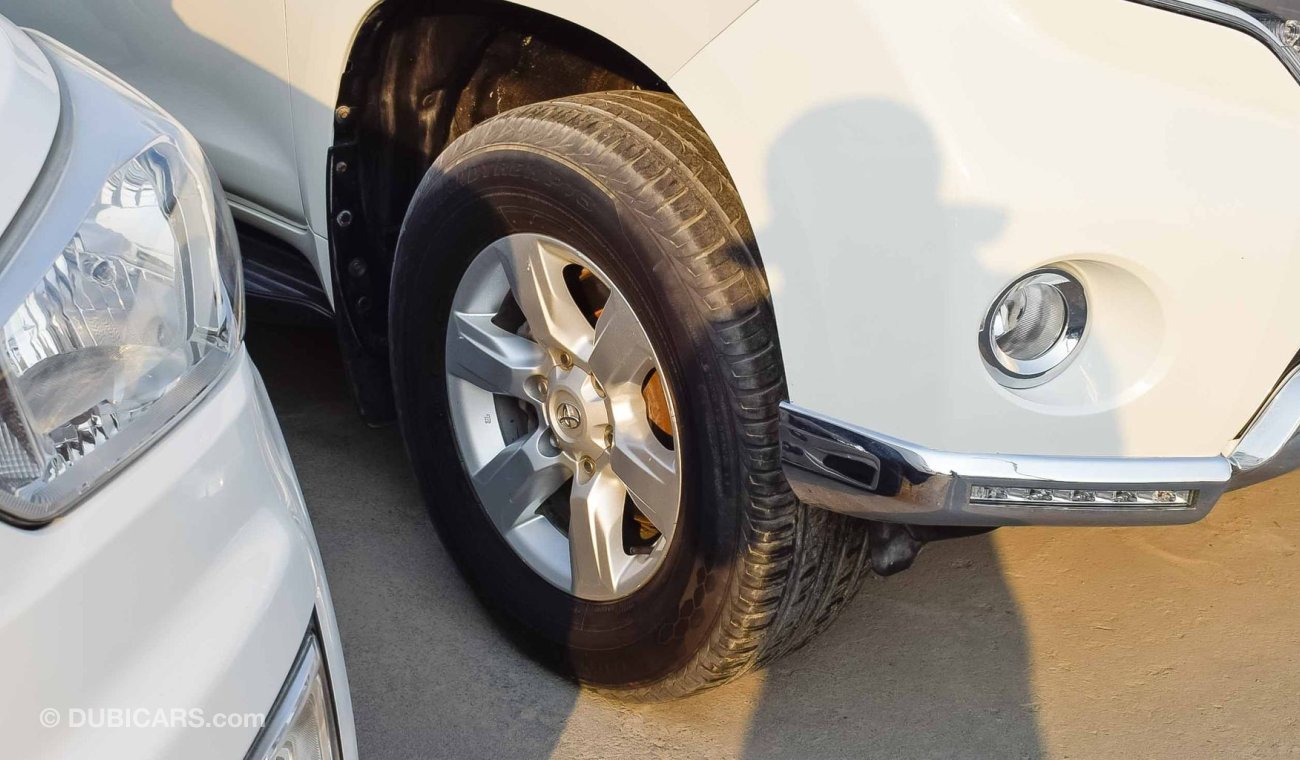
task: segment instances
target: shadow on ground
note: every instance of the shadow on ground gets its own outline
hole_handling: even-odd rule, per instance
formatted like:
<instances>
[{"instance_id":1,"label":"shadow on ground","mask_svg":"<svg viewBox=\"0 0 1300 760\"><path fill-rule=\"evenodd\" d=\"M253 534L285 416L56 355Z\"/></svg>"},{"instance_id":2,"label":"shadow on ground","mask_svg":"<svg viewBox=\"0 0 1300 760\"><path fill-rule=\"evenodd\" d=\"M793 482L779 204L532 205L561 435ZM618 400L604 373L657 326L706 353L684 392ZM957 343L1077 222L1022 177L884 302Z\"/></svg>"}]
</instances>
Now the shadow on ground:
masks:
<instances>
[{"instance_id":1,"label":"shadow on ground","mask_svg":"<svg viewBox=\"0 0 1300 760\"><path fill-rule=\"evenodd\" d=\"M510 646L475 601L441 546L426 516L395 428L371 429L362 424L350 403L332 331L255 324L250 327L249 347L266 380L295 462L330 576L353 692L360 749L364 758L486 757L783 757L902 756L1027 757L1039 754L1020 620L987 536L933 546L913 571L888 579L871 579L841 620L814 644L731 686L691 699L670 704L629 706L578 689Z\"/></svg>"}]
</instances>

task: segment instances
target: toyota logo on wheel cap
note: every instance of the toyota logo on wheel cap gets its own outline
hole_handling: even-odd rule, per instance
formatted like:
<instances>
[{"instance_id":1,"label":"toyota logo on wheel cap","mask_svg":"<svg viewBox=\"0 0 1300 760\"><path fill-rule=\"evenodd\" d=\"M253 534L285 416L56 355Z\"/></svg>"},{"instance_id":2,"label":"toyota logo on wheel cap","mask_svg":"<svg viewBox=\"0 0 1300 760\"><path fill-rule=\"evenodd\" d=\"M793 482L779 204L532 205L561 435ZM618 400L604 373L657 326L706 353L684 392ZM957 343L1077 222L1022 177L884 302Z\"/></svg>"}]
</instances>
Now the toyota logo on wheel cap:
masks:
<instances>
[{"instance_id":1,"label":"toyota logo on wheel cap","mask_svg":"<svg viewBox=\"0 0 1300 760\"><path fill-rule=\"evenodd\" d=\"M559 405L557 409L557 415L560 425L569 430L576 430L581 426L582 422L581 412L575 404L568 402L564 402Z\"/></svg>"}]
</instances>

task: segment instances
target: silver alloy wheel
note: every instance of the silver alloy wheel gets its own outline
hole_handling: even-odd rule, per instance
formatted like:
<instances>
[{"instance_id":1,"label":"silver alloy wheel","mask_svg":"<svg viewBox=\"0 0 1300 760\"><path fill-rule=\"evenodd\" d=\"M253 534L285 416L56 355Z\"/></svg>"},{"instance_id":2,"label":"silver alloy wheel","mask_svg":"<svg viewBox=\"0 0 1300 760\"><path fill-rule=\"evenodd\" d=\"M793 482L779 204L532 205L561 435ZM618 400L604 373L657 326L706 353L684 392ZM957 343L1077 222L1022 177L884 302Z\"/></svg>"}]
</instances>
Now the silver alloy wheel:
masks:
<instances>
[{"instance_id":1,"label":"silver alloy wheel","mask_svg":"<svg viewBox=\"0 0 1300 760\"><path fill-rule=\"evenodd\" d=\"M670 423L666 430L652 426L644 389L660 366L644 327L612 281L581 253L553 237L518 233L498 240L476 255L456 288L446 338L446 369L453 430L462 459L481 504L506 541L533 570L554 585L584 600L607 601L624 597L644 585L663 561L677 526L681 499L681 447L675 436L675 406L666 382L659 380ZM586 269L609 292L593 325L574 293L575 272ZM629 531L651 542L629 548L625 539ZM554 505L567 494L567 519Z\"/></svg>"}]
</instances>

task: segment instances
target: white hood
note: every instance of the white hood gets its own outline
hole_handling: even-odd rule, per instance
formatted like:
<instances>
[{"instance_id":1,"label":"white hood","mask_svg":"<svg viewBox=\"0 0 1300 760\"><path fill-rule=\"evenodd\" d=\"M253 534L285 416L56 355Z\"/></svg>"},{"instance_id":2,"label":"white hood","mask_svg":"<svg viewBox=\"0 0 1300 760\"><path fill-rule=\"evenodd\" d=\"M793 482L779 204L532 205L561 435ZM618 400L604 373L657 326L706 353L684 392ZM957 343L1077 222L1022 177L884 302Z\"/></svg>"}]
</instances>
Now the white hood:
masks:
<instances>
[{"instance_id":1,"label":"white hood","mask_svg":"<svg viewBox=\"0 0 1300 760\"><path fill-rule=\"evenodd\" d=\"M0 149L3 153L0 157L0 234L7 228L42 169L57 129L60 110L60 98L57 79L48 60L27 35L4 18L0 16Z\"/></svg>"}]
</instances>

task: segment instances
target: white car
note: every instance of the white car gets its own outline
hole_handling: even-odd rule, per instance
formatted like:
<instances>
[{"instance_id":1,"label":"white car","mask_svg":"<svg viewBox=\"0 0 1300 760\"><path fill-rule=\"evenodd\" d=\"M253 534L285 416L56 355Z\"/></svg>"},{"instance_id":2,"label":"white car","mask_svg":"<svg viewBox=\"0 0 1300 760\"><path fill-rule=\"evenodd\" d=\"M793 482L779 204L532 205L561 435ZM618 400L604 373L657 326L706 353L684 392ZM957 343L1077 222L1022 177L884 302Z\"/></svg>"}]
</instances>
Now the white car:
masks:
<instances>
[{"instance_id":1,"label":"white car","mask_svg":"<svg viewBox=\"0 0 1300 760\"><path fill-rule=\"evenodd\" d=\"M6 150L0 185L0 594L0 710L5 758L192 758L337 760L357 757L339 636L318 550L291 463L260 378L243 347L243 298L238 250L226 201L195 139L152 102L67 48L0 19L0 143Z\"/></svg>"},{"instance_id":2,"label":"white car","mask_svg":"<svg viewBox=\"0 0 1300 760\"><path fill-rule=\"evenodd\" d=\"M1185 523L1204 517L1224 490L1286 471L1299 461L1300 382L1293 378L1300 338L1300 223L1293 186L1300 167L1300 8L1293 0L816 0L523 0L226 0L4 0L14 17L75 45L186 120L214 160L259 280L250 293L335 314L361 412L374 423L397 418L436 525L472 585L501 618L554 649L581 680L637 698L677 697L723 682L810 639L847 602L868 567L885 574L909 566L923 542L1003 525Z\"/></svg>"}]
</instances>

